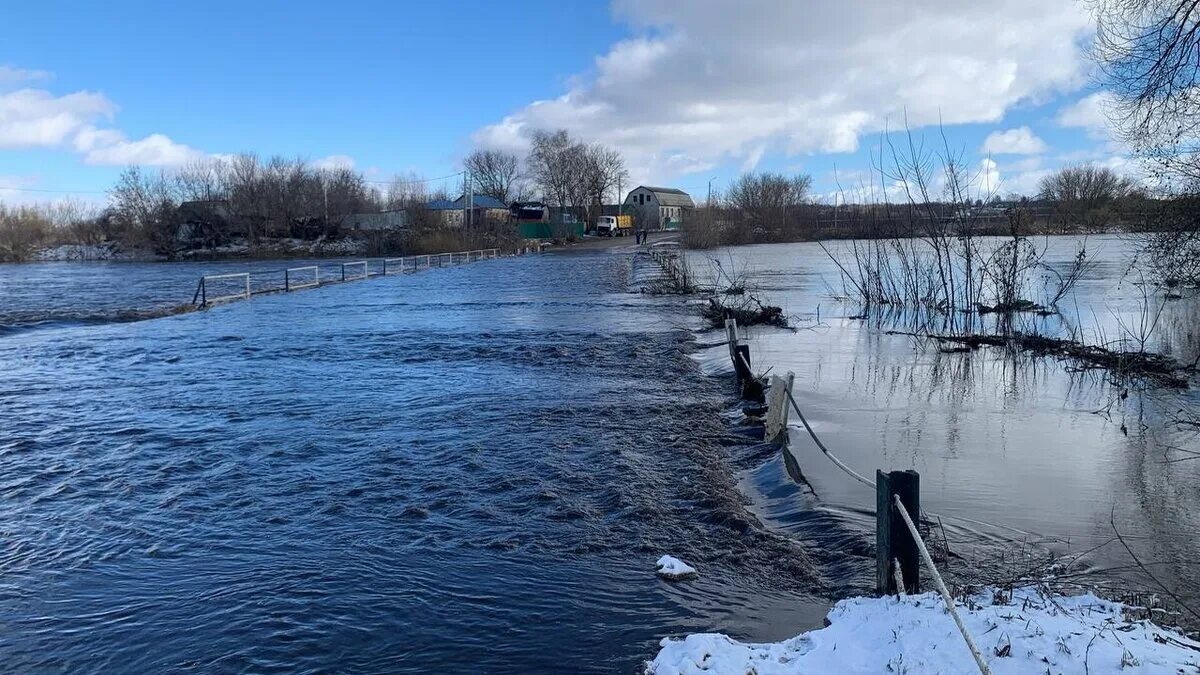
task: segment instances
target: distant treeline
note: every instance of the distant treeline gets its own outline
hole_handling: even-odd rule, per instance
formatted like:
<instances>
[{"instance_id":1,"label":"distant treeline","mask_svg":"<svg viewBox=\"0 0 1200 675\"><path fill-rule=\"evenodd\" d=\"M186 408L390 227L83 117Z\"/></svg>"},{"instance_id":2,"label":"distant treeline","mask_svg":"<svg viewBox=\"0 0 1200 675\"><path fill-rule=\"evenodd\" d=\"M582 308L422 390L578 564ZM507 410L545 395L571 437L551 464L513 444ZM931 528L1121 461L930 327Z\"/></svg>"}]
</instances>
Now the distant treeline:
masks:
<instances>
[{"instance_id":1,"label":"distant treeline","mask_svg":"<svg viewBox=\"0 0 1200 675\"><path fill-rule=\"evenodd\" d=\"M1041 180L1039 194L1032 198L1014 195L980 194L972 199L961 191L947 190L943 198L930 198L927 193L900 193L893 202L876 199L869 203L815 203L810 194L811 179L804 175L790 177L771 173L747 174L734 181L724 193L699 206L684 225L684 242L693 249L738 244L858 238L873 239L939 235L951 230L960 235L1008 235L1018 226L1023 234L1052 234L1166 229L1173 202L1148 197L1135 183L1102 166L1067 167Z\"/></svg>"},{"instance_id":2,"label":"distant treeline","mask_svg":"<svg viewBox=\"0 0 1200 675\"><path fill-rule=\"evenodd\" d=\"M358 238L365 253L424 252L440 240L453 249L464 243L496 245L505 232L481 227L469 233L451 233L425 208L430 199L445 198L445 192L427 192L425 180L399 178L382 190L367 182L362 174L346 167L320 168L304 160L275 157L265 161L250 153L227 159L204 160L176 170L151 172L135 166L125 170L109 193L109 204L104 208L68 203L13 208L0 204L0 261L27 261L41 249L62 244L94 245L111 244L125 250L173 260L186 252L217 249L239 241L253 253L256 245L287 239L310 241ZM353 232L349 219L352 215L402 211L403 228Z\"/></svg>"}]
</instances>

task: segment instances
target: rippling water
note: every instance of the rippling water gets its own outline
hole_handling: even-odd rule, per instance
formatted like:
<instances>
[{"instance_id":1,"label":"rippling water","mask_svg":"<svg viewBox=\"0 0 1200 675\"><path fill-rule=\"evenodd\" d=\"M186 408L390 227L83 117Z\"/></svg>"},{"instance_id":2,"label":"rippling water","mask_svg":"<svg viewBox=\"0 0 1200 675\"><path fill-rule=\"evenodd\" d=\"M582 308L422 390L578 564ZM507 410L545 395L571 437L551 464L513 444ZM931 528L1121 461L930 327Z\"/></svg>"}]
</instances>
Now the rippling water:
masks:
<instances>
[{"instance_id":1,"label":"rippling water","mask_svg":"<svg viewBox=\"0 0 1200 675\"><path fill-rule=\"evenodd\" d=\"M829 592L828 553L761 526L737 484L772 453L740 435L726 422L734 402L729 377L704 378L693 360L695 317L679 300L628 293L630 257L600 253L508 259L255 299L202 312L130 323L60 321L0 336L0 533L0 663L15 671L323 670L633 671L665 634L720 629L753 639L777 639L820 624L826 604L811 595ZM40 302L65 316L88 306L80 286L60 281L52 298L14 289L15 277L78 277L106 308L140 307L191 292L201 266L75 265L1 267L0 307ZM672 586L653 577L653 561L664 552L678 555L702 570L699 581ZM869 560L847 557L848 566L869 574Z\"/></svg>"},{"instance_id":2,"label":"rippling water","mask_svg":"<svg viewBox=\"0 0 1200 675\"><path fill-rule=\"evenodd\" d=\"M0 663L13 670L404 671L477 669L485 672L634 671L664 635L719 629L752 640L776 640L819 625L830 598L872 590L873 496L824 460L797 427L786 455L743 435L722 335L702 327L689 300L635 294L630 255L619 251L499 260L280 295L150 321L124 322L126 309L155 310L188 300L198 275L274 265L0 265L0 445ZM951 542L950 572L1013 570L1012 552L1034 547L1078 555L1103 584L1148 586L1112 538L1111 517L1159 578L1189 599L1196 599L1200 462L1180 461L1179 448L1200 450L1194 434L1172 420L1197 408L1194 394L1122 388L1051 359L1014 357L995 349L949 355L885 330L905 324L903 315L856 319L857 309L831 300L837 273L819 246L800 244L734 248L717 255L749 269L755 283L803 328L749 330L756 367L797 372L797 396L826 442L857 469L920 469L924 508L940 515ZM1045 330L1111 335L1140 315L1141 291L1125 274L1123 241L1100 240L1100 263L1078 288L1065 318L1041 318ZM1187 298L1164 309L1153 346L1185 360L1196 354L1196 301ZM664 552L678 555L702 570L695 582L669 585L653 577L653 561ZM1073 242L1055 240L1051 258L1061 263L1073 253Z\"/></svg>"}]
</instances>

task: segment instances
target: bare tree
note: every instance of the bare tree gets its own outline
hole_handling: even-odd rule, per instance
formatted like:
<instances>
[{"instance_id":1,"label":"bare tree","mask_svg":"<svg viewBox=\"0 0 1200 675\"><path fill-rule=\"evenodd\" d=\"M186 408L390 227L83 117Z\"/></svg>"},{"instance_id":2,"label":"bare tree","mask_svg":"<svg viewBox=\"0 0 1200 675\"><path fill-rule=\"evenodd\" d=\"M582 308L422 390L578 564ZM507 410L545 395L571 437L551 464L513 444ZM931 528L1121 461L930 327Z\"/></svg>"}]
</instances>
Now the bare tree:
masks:
<instances>
[{"instance_id":1,"label":"bare tree","mask_svg":"<svg viewBox=\"0 0 1200 675\"><path fill-rule=\"evenodd\" d=\"M1094 230L1110 224L1116 214L1114 209L1122 201L1138 193L1138 187L1135 182L1106 167L1085 165L1063 168L1041 179L1039 186L1039 198L1054 203L1056 214L1064 230L1074 227L1081 227Z\"/></svg>"},{"instance_id":2,"label":"bare tree","mask_svg":"<svg viewBox=\"0 0 1200 675\"><path fill-rule=\"evenodd\" d=\"M112 215L124 228L139 235L143 243L159 254L172 258L177 254L179 247L177 239L179 224L177 216L179 201L169 177L165 173L147 174L135 166L127 169L121 174L116 185L110 192Z\"/></svg>"},{"instance_id":3,"label":"bare tree","mask_svg":"<svg viewBox=\"0 0 1200 675\"><path fill-rule=\"evenodd\" d=\"M527 160L532 178L546 201L552 205L565 207L573 204L573 193L576 182L575 177L579 165L577 146L566 131L561 129L554 132L536 131L533 136L531 150Z\"/></svg>"},{"instance_id":4,"label":"bare tree","mask_svg":"<svg viewBox=\"0 0 1200 675\"><path fill-rule=\"evenodd\" d=\"M620 195L616 193L620 184L628 182L629 173L625 166L622 155L616 150L597 143L582 148L578 172L579 187L582 194L582 203L588 222L592 222L600 213L594 211L612 196L619 200Z\"/></svg>"},{"instance_id":5,"label":"bare tree","mask_svg":"<svg viewBox=\"0 0 1200 675\"><path fill-rule=\"evenodd\" d=\"M1107 111L1126 141L1154 165L1162 177L1175 183L1200 181L1200 55L1200 4L1191 0L1093 0L1098 26L1093 52L1102 72L1106 88L1115 99Z\"/></svg>"},{"instance_id":6,"label":"bare tree","mask_svg":"<svg viewBox=\"0 0 1200 675\"><path fill-rule=\"evenodd\" d=\"M475 150L464 161L464 166L471 175L474 182L474 189L476 193L492 197L506 204L510 203L516 196L521 178L520 169L520 159L514 154L496 150Z\"/></svg>"},{"instance_id":7,"label":"bare tree","mask_svg":"<svg viewBox=\"0 0 1200 675\"><path fill-rule=\"evenodd\" d=\"M1182 283L1200 286L1200 88L1200 4L1192 0L1093 0L1098 28L1094 51L1106 90L1112 94L1112 101L1105 112L1125 142L1136 151L1167 197L1155 212L1151 233L1144 236L1137 260L1169 287Z\"/></svg>"},{"instance_id":8,"label":"bare tree","mask_svg":"<svg viewBox=\"0 0 1200 675\"><path fill-rule=\"evenodd\" d=\"M790 177L780 174L765 172L760 174L746 173L733 180L725 194L730 207L742 215L750 228L761 228L781 234L797 215L797 207L807 202L812 178L803 174Z\"/></svg>"}]
</instances>

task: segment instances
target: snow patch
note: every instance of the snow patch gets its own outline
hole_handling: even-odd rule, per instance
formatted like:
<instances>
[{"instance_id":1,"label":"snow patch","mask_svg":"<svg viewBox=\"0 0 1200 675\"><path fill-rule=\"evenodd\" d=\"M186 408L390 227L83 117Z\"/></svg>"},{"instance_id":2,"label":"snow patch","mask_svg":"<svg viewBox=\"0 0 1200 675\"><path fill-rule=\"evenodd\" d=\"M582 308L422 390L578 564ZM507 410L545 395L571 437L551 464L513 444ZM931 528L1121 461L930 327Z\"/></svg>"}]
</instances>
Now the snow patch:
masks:
<instances>
[{"instance_id":1,"label":"snow patch","mask_svg":"<svg viewBox=\"0 0 1200 675\"><path fill-rule=\"evenodd\" d=\"M759 675L813 673L977 673L973 658L936 592L902 598L852 598L838 602L828 615L829 626L777 643L743 643L722 634L694 634L680 640L663 638L658 655L645 665L647 675L710 673L755 673ZM1090 593L1077 596L1053 596L1029 588L1014 590L1011 597L988 589L957 608L995 675L1053 672L1086 675L1196 672L1200 664L1200 643L1146 621L1126 621L1123 605L1098 598Z\"/></svg>"},{"instance_id":2,"label":"snow patch","mask_svg":"<svg viewBox=\"0 0 1200 675\"><path fill-rule=\"evenodd\" d=\"M676 558L669 555L664 555L656 562L656 574L661 577L670 580L678 580L697 576L697 572L695 568Z\"/></svg>"},{"instance_id":3,"label":"snow patch","mask_svg":"<svg viewBox=\"0 0 1200 675\"><path fill-rule=\"evenodd\" d=\"M145 254L122 252L115 243L104 243L100 244L64 244L40 250L34 255L35 260L43 262L72 261L108 261L137 259Z\"/></svg>"}]
</instances>

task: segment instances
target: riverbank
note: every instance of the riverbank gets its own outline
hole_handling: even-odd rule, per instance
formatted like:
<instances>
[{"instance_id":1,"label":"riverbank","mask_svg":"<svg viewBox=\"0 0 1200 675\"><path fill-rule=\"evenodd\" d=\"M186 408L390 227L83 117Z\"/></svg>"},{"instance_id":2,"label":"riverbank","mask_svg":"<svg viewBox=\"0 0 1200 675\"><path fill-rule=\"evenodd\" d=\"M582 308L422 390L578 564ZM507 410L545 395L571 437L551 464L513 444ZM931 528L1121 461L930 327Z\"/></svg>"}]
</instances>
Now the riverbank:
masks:
<instances>
[{"instance_id":1,"label":"riverbank","mask_svg":"<svg viewBox=\"0 0 1200 675\"><path fill-rule=\"evenodd\" d=\"M38 250L27 262L206 262L318 259L368 255L373 246L367 240L348 239L316 240L285 239L254 243L238 242L220 247L183 251L171 258L146 249L128 249L111 242L96 244L60 244ZM545 244L545 252L600 250L632 245L633 237L588 237L580 240ZM452 245L460 242L451 237L449 241L428 242L409 251L398 251L396 255L421 255L463 250L472 247ZM677 240L679 235L675 232L656 232L650 234L650 242ZM513 246L537 245L537 242L516 241Z\"/></svg>"},{"instance_id":2,"label":"riverbank","mask_svg":"<svg viewBox=\"0 0 1200 675\"><path fill-rule=\"evenodd\" d=\"M936 592L907 597L853 598L838 602L826 619L828 627L773 644L746 644L721 634L694 634L680 640L664 639L659 652L646 666L646 675L689 675L700 672L728 674L799 675L806 673L873 674L882 673L970 673L979 671L975 661ZM1031 587L1012 590L986 589L965 599L956 607L968 632L972 634L992 673L1019 675L1050 671L1067 675L1115 675L1194 672L1200 668L1200 643L1146 621L1130 619L1128 607L1090 595L1059 596Z\"/></svg>"}]
</instances>

